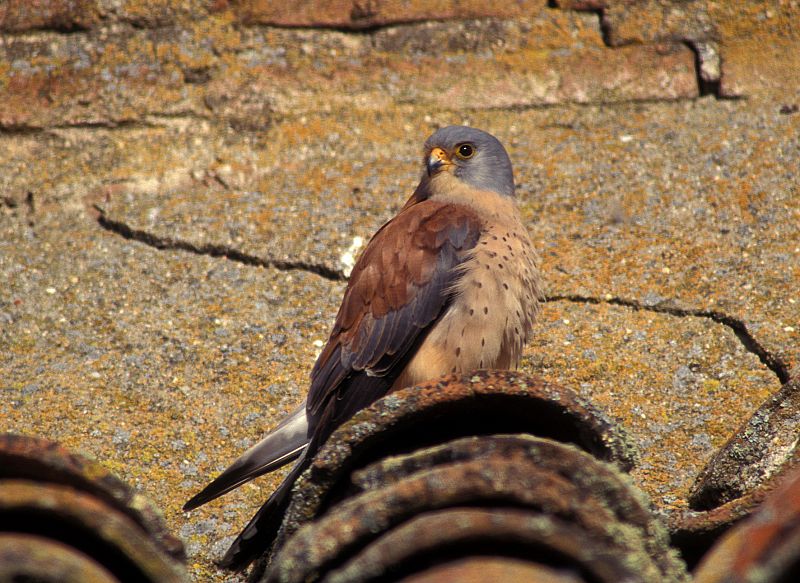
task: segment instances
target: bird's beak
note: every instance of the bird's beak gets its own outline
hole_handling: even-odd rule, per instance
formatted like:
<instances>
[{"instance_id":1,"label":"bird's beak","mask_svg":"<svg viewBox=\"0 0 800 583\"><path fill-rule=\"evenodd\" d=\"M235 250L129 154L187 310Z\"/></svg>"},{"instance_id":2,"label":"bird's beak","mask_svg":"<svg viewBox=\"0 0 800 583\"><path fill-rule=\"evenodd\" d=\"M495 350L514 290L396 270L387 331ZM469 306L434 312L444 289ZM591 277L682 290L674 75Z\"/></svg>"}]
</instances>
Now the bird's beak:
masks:
<instances>
[{"instance_id":1,"label":"bird's beak","mask_svg":"<svg viewBox=\"0 0 800 583\"><path fill-rule=\"evenodd\" d=\"M452 164L445 151L438 147L436 147L431 150L426 163L428 176L431 176L438 172L443 166Z\"/></svg>"}]
</instances>

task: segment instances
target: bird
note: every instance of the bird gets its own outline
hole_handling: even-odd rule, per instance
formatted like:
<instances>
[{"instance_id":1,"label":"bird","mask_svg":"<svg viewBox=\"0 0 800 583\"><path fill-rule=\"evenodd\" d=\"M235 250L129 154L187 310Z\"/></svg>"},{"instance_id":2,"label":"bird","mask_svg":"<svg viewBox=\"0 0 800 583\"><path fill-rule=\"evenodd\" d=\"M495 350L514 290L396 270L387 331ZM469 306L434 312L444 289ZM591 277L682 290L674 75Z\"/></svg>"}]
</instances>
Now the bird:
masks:
<instances>
[{"instance_id":1,"label":"bird","mask_svg":"<svg viewBox=\"0 0 800 583\"><path fill-rule=\"evenodd\" d=\"M254 478L296 460L291 471L231 545L220 565L233 570L241 570L271 547L290 499L292 486L333 431L360 410L390 392L448 374L488 368L517 369L525 344L530 340L542 297L539 260L519 211L511 160L501 142L488 132L465 126L446 126L435 131L424 143L423 170L420 182L401 210L375 233L352 269L330 336L313 366L307 398L284 421L183 506L186 512L224 494Z\"/></svg>"}]
</instances>

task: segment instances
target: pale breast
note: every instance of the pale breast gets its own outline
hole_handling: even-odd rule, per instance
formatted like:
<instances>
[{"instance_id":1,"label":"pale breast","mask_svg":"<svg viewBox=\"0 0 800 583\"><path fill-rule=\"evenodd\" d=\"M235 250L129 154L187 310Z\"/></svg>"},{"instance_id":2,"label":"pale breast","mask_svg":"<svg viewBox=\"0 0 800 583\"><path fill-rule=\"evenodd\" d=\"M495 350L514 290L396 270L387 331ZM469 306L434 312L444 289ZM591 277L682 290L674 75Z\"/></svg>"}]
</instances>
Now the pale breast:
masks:
<instances>
[{"instance_id":1,"label":"pale breast","mask_svg":"<svg viewBox=\"0 0 800 583\"><path fill-rule=\"evenodd\" d=\"M447 312L431 331L425 341L395 384L395 389L450 373L467 371L478 368L517 368L524 346L530 338L532 326L538 312L541 293L537 257L526 230L515 213L504 220L493 219L487 226L471 256L461 267L463 274L454 289L455 297Z\"/></svg>"}]
</instances>

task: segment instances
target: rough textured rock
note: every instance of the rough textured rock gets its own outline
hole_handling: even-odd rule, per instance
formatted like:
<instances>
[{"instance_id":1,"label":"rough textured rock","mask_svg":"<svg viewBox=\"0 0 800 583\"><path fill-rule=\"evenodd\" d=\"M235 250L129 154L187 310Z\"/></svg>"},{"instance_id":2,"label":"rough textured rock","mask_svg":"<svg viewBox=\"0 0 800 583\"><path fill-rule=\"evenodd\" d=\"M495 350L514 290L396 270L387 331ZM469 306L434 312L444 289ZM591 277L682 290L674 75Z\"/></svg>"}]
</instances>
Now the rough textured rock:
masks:
<instances>
[{"instance_id":1,"label":"rough textured rock","mask_svg":"<svg viewBox=\"0 0 800 583\"><path fill-rule=\"evenodd\" d=\"M439 17L423 20L418 3L357 3L368 10L353 22L354 3L326 3L311 20L306 5L217 0L212 2L73 1L5 2L0 13L0 429L37 434L89 452L164 508L171 530L183 535L196 581L231 581L212 563L277 481L268 477L186 517L178 510L185 499L300 400L316 352L335 314L347 270L368 236L400 207L417 182L421 142L435 127L466 122L496 133L508 147L515 165L523 214L540 251L549 297L525 369L573 388L621 421L641 447L643 463L632 476L665 512L684 510L691 483L708 459L800 363L800 195L797 184L800 57L799 2L514 2L495 12L473 2L456 14L449 3L426 3Z\"/></svg>"},{"instance_id":2,"label":"rough textured rock","mask_svg":"<svg viewBox=\"0 0 800 583\"><path fill-rule=\"evenodd\" d=\"M235 11L245 22L286 26L311 27L317 26L360 29L396 23L430 20L460 19L482 17L521 17L542 12L546 5L545 0L526 0L510 3L487 3L480 0L462 1L456 4L446 0L422 1L418 0L406 1L391 0L387 1L331 0L316 1L304 0L290 4L273 3L268 0L241 0L232 2Z\"/></svg>"}]
</instances>

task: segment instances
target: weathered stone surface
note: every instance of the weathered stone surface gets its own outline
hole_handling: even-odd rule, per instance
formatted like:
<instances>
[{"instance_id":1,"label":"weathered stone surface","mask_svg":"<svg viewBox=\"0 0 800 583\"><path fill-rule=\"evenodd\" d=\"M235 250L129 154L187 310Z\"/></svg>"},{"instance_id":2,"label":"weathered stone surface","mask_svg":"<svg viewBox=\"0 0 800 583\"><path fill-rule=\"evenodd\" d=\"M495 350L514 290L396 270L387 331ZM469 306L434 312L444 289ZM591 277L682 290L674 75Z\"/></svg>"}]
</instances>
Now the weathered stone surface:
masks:
<instances>
[{"instance_id":1,"label":"weathered stone surface","mask_svg":"<svg viewBox=\"0 0 800 583\"><path fill-rule=\"evenodd\" d=\"M640 46L611 51L592 44L559 49L545 49L528 45L529 34L516 41L524 46L506 50L502 47L485 51L438 54L438 51L418 53L367 51L364 45L351 44L330 52L312 51L307 56L288 53L272 67L262 67L259 61L236 61L228 75L218 77L227 90L238 83L249 86L234 93L268 95L274 111L282 115L323 111L355 104L361 109L383 109L392 104L414 103L439 108L491 109L570 102L612 102L636 100L691 98L697 95L693 53L684 45ZM294 73L298 66L309 61L314 67L300 77ZM447 24L449 34L457 35L463 25ZM329 41L347 39L340 33L329 33ZM316 35L305 34L309 41L317 42ZM209 92L216 92L216 82L212 81ZM330 89L325 92L318 90L324 86Z\"/></svg>"},{"instance_id":2,"label":"weathered stone surface","mask_svg":"<svg viewBox=\"0 0 800 583\"><path fill-rule=\"evenodd\" d=\"M755 413L714 456L693 485L689 500L692 507L698 510L707 510L731 501L763 485L766 480L778 472L794 457L800 437L800 378L794 378L782 386L780 390L762 404Z\"/></svg>"},{"instance_id":3,"label":"weathered stone surface","mask_svg":"<svg viewBox=\"0 0 800 583\"><path fill-rule=\"evenodd\" d=\"M80 125L152 124L152 116L213 115L221 117L238 129L265 130L276 117L328 110L346 106L375 109L411 101L448 108L459 102L471 109L577 102L691 98L697 95L693 52L681 45L634 47L613 52L602 48L596 23L586 21L581 15L557 13L548 17L514 23L474 21L396 28L376 33L374 40L337 32L264 30L238 31L218 17L185 29L128 30L124 27L65 37L44 34L5 40L2 47L6 68L0 67L0 127L21 128ZM460 40L435 44L435 51L424 50L432 26L441 37ZM450 63L442 68L442 57Z\"/></svg>"},{"instance_id":4,"label":"weathered stone surface","mask_svg":"<svg viewBox=\"0 0 800 583\"><path fill-rule=\"evenodd\" d=\"M718 28L720 39L745 39L758 36L767 41L777 38L796 39L800 38L800 31L797 27L797 20L800 15L800 3L796 0L747 0L742 2L726 1L708 2L708 12ZM753 56L758 59L760 53L756 51Z\"/></svg>"},{"instance_id":5,"label":"weathered stone surface","mask_svg":"<svg viewBox=\"0 0 800 583\"><path fill-rule=\"evenodd\" d=\"M191 27L193 22L204 18L211 12L220 10L225 0L97 0L104 22L113 23L120 22L133 25L138 28L147 28L170 27L178 23L185 24Z\"/></svg>"},{"instance_id":6,"label":"weathered stone surface","mask_svg":"<svg viewBox=\"0 0 800 583\"><path fill-rule=\"evenodd\" d=\"M603 304L596 306L560 300L546 305L537 337L528 353L530 367L550 379L580 387L582 395L609 411L627 429L642 449L642 459L631 474L652 496L659 507L669 511L685 508L688 487L707 459L733 429L743 411L753 411L778 385L772 373L742 347L735 335L723 326L700 318L683 318Z\"/></svg>"},{"instance_id":7,"label":"weathered stone surface","mask_svg":"<svg viewBox=\"0 0 800 583\"><path fill-rule=\"evenodd\" d=\"M800 100L797 88L800 77L800 39L789 39L777 38L768 43L758 38L726 40L721 47L723 58L720 94L727 97L738 97L752 95L758 92L769 92L775 95L775 99L788 106L796 105ZM796 17L800 20L800 11Z\"/></svg>"},{"instance_id":8,"label":"weathered stone surface","mask_svg":"<svg viewBox=\"0 0 800 583\"><path fill-rule=\"evenodd\" d=\"M115 125L129 123L144 123L148 115L171 115L205 111L196 85L185 81L192 70L207 66L212 47L208 41L186 42L188 35L179 35L185 42L176 42L166 33L157 29L132 31L125 28L114 28L89 34L61 35L46 33L12 38L0 39L0 128L36 128L78 125Z\"/></svg>"},{"instance_id":9,"label":"weathered stone surface","mask_svg":"<svg viewBox=\"0 0 800 583\"><path fill-rule=\"evenodd\" d=\"M69 31L89 28L98 22L100 15L96 0L6 0L0 6L0 32L16 32L40 29L54 29L62 31Z\"/></svg>"},{"instance_id":10,"label":"weathered stone surface","mask_svg":"<svg viewBox=\"0 0 800 583\"><path fill-rule=\"evenodd\" d=\"M611 47L634 43L642 43L714 40L717 36L715 24L709 13L709 0L649 0L633 2L611 0L603 12L603 19L607 32L606 38Z\"/></svg>"},{"instance_id":11,"label":"weathered stone surface","mask_svg":"<svg viewBox=\"0 0 800 583\"><path fill-rule=\"evenodd\" d=\"M798 70L795 46L784 47L770 72L740 71L748 65L743 53L759 52L763 41L746 50L737 48L740 40L752 41L754 32L792 43L798 37L791 23L800 12L792 3L765 7L750 6L743 16L726 3L649 1L644 3L612 2L604 10L604 35L595 15L545 7L542 1L535 10L515 3L499 8L459 6L456 21L444 13L435 20L426 4L425 23L384 27L364 36L334 31L234 27L232 19L247 13L283 22L288 14L350 14L350 2L328 6L234 4L232 8L201 3L178 6L166 0L158 3L103 3L7 4L0 14L6 30L88 29L74 34L32 33L2 40L0 67L0 128L39 128L55 126L151 123L150 116L200 115L221 117L240 129L264 130L278 117L353 105L377 109L412 101L448 108L459 102L470 108L515 107L557 103L692 98L698 95L694 53L681 43L722 41L722 63L728 62L722 95L745 95L776 87L789 88L786 74ZM367 3L365 9L382 25L396 21L407 23L423 18L406 4ZM613 46L640 44L622 51L605 48L603 38Z\"/></svg>"},{"instance_id":12,"label":"weathered stone surface","mask_svg":"<svg viewBox=\"0 0 800 583\"><path fill-rule=\"evenodd\" d=\"M545 10L535 15L511 19L506 18L467 19L455 21L434 21L383 27L371 33L371 47L378 52L407 52L418 55L438 56L456 52L484 52L505 53L526 49L554 49L596 47L603 47L600 21L593 15L565 11Z\"/></svg>"},{"instance_id":13,"label":"weathered stone surface","mask_svg":"<svg viewBox=\"0 0 800 583\"><path fill-rule=\"evenodd\" d=\"M446 0L408 1L391 0L378 2L351 0L325 0L321 1L303 0L292 3L277 3L266 0L241 0L230 2L234 10L244 22L288 26L309 27L318 26L359 29L389 24L427 20L438 20L486 17L523 17L543 11L546 6L546 0L524 0L506 3L489 3L479 0L465 0L455 4Z\"/></svg>"},{"instance_id":14,"label":"weathered stone surface","mask_svg":"<svg viewBox=\"0 0 800 583\"><path fill-rule=\"evenodd\" d=\"M109 24L127 23L139 27L153 28L173 25L177 22L187 22L207 16L210 8L220 8L207 0L183 0L179 3L172 0L7 0L0 4L0 32L28 32L40 30L67 32L87 30Z\"/></svg>"},{"instance_id":15,"label":"weathered stone surface","mask_svg":"<svg viewBox=\"0 0 800 583\"><path fill-rule=\"evenodd\" d=\"M0 248L3 297L0 309L0 416L7 430L45 435L71 448L89 452L107 468L142 491L162 508L171 527L186 543L194 576L198 581L233 580L212 566L207 552L220 538L234 535L249 512L262 496L257 488L240 492L251 499L226 500L224 515L218 506L194 513L190 521L184 520L179 506L211 475L223 469L230 457L230 448L243 449L257 439L266 427L298 402L317 349L314 342L323 338L341 286L305 273L252 268L235 262L179 252L161 252L104 231L81 217L64 218L63 211L58 218L40 220L33 228L4 220Z\"/></svg>"},{"instance_id":16,"label":"weathered stone surface","mask_svg":"<svg viewBox=\"0 0 800 583\"><path fill-rule=\"evenodd\" d=\"M789 290L798 277L798 221L784 222L784 218L800 216L799 188L791 177L798 144L795 118L781 114L777 105L703 101L674 108L661 104L627 109L592 109L565 116L562 127L539 130L546 135L517 134L517 164L523 208L538 241L542 241L545 264L550 264L549 293L555 296L592 297L602 301L634 298L640 307L678 313L685 308L727 315L739 321L760 345L781 362L771 362L784 379L800 355L792 339L797 337L798 298ZM607 265L609 269L582 269L582 265ZM676 118L661 116L669 109Z\"/></svg>"}]
</instances>

